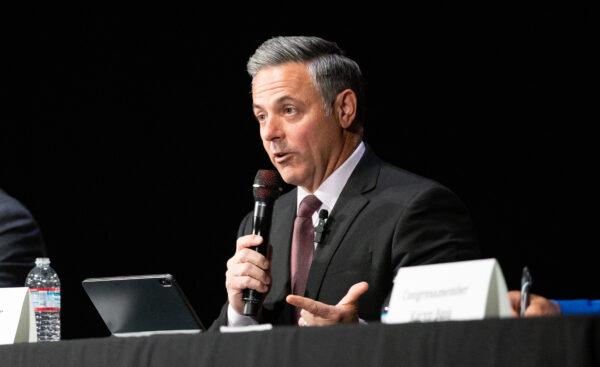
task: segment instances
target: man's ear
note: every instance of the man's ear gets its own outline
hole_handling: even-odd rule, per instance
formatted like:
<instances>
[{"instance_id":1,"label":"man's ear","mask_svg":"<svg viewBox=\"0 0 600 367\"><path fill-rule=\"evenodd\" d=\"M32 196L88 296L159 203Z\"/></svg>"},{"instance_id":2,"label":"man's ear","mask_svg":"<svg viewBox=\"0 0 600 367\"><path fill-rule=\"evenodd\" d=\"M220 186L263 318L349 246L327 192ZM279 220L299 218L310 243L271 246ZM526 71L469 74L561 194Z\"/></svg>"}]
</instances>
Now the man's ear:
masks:
<instances>
[{"instance_id":1,"label":"man's ear","mask_svg":"<svg viewBox=\"0 0 600 367\"><path fill-rule=\"evenodd\" d=\"M351 126L355 119L357 111L357 97L354 91L350 89L345 89L336 96L336 100L334 106L335 110L334 113L336 113L340 124L342 128L347 129Z\"/></svg>"}]
</instances>

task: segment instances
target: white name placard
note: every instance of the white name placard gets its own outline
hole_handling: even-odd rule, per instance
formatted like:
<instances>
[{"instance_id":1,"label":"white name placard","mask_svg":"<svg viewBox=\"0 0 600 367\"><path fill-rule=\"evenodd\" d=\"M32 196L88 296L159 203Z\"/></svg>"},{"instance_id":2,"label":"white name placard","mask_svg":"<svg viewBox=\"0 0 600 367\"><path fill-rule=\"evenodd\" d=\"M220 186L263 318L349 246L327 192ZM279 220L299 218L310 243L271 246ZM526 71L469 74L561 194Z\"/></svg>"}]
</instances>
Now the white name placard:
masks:
<instances>
[{"instance_id":1,"label":"white name placard","mask_svg":"<svg viewBox=\"0 0 600 367\"><path fill-rule=\"evenodd\" d=\"M401 268L396 275L387 314L381 318L383 323L395 323L456 320L468 320L498 317L511 317L511 307L508 297L506 283L499 265L495 259L477 260L408 267Z\"/></svg>"},{"instance_id":2,"label":"white name placard","mask_svg":"<svg viewBox=\"0 0 600 367\"><path fill-rule=\"evenodd\" d=\"M25 287L19 287L17 288L0 288L0 344L10 344L20 342L33 342L37 341L35 318L30 299L29 288Z\"/></svg>"}]
</instances>

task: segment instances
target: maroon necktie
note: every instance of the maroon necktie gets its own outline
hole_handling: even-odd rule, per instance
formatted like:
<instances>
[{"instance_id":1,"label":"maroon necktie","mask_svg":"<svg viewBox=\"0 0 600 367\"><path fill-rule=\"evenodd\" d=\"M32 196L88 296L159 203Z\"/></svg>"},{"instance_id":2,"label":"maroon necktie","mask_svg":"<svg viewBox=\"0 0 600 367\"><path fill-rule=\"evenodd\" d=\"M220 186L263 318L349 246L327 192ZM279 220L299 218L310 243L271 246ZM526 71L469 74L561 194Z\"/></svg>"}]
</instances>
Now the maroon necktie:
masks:
<instances>
[{"instance_id":1,"label":"maroon necktie","mask_svg":"<svg viewBox=\"0 0 600 367\"><path fill-rule=\"evenodd\" d=\"M314 195L308 195L300 203L294 225L292 241L291 264L291 289L293 294L303 296L306 288L307 279L314 252L314 227L312 219L312 215L322 204L320 200Z\"/></svg>"}]
</instances>

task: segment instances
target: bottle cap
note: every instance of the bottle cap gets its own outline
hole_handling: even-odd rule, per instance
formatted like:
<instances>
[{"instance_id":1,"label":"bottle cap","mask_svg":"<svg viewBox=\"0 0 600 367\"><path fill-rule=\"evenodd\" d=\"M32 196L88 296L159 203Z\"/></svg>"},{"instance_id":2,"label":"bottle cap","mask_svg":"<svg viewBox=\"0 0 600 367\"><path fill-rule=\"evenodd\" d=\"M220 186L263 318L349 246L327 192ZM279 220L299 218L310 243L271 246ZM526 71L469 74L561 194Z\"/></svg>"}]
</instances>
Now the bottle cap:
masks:
<instances>
[{"instance_id":1,"label":"bottle cap","mask_svg":"<svg viewBox=\"0 0 600 367\"><path fill-rule=\"evenodd\" d=\"M50 263L50 259L46 257L37 257L35 261L36 266L40 266L49 265Z\"/></svg>"}]
</instances>

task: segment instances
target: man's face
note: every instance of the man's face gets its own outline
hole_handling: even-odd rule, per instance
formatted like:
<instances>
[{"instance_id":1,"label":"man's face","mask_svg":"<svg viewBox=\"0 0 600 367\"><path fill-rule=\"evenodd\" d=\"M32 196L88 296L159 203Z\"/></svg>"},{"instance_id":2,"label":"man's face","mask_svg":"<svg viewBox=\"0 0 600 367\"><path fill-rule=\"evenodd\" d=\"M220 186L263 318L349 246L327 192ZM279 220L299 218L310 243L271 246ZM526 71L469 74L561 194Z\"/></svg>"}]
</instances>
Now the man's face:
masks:
<instances>
[{"instance_id":1,"label":"man's face","mask_svg":"<svg viewBox=\"0 0 600 367\"><path fill-rule=\"evenodd\" d=\"M260 126L260 133L263 145L272 162L287 183L303 187L312 192L317 189L321 182L335 169L336 161L343 144L341 126L336 122L335 113L326 117L322 97L313 82L306 65L301 63L287 63L277 66L264 68L253 78L252 87L253 109Z\"/></svg>"}]
</instances>

